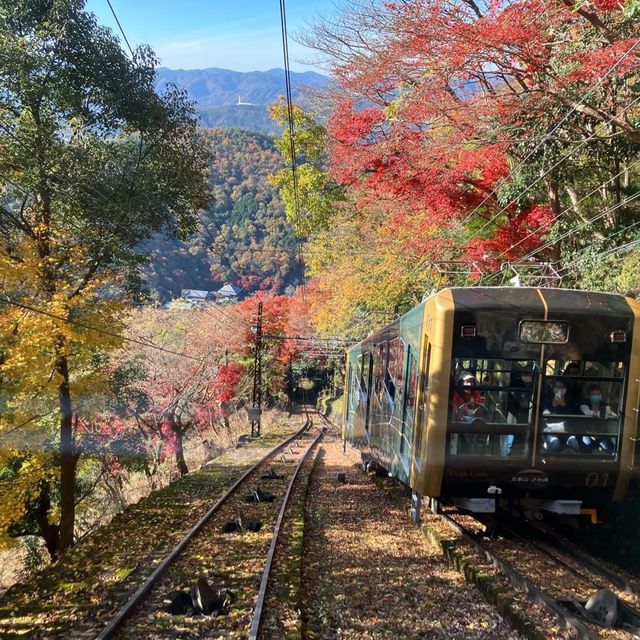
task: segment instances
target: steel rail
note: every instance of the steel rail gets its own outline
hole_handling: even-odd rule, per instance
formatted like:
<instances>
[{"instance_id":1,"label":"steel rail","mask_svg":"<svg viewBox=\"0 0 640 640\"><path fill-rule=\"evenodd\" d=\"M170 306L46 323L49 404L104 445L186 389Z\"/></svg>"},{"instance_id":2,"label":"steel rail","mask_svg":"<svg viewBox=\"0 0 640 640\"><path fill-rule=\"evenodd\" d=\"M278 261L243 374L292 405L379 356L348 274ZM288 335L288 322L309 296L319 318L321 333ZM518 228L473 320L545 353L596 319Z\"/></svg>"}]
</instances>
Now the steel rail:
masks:
<instances>
[{"instance_id":1,"label":"steel rail","mask_svg":"<svg viewBox=\"0 0 640 640\"><path fill-rule=\"evenodd\" d=\"M536 585L518 571L511 563L498 557L484 545L472 537L468 530L446 514L440 513L440 517L452 528L462 536L465 541L473 546L480 554L485 556L492 564L506 575L512 584L524 590L528 598L532 601L543 605L561 621L575 632L578 640L601 640L601 636L593 632L578 619L572 615L552 598L546 594Z\"/></svg>"},{"instance_id":2,"label":"steel rail","mask_svg":"<svg viewBox=\"0 0 640 640\"><path fill-rule=\"evenodd\" d=\"M538 525L529 525L531 529L539 539L547 539L551 536L562 552L570 556L594 573L607 580L617 588L632 595L640 595L640 583L636 581L632 581L628 580L596 559L589 556L586 553L575 547L574 543L552 530L546 528L542 528ZM544 547L546 543L539 543Z\"/></svg>"},{"instance_id":3,"label":"steel rail","mask_svg":"<svg viewBox=\"0 0 640 640\"><path fill-rule=\"evenodd\" d=\"M264 569L249 635L249 640L257 640L263 613L265 597L274 557L281 528L289 501L290 495L300 470L317 443L323 438L324 433L320 432L310 445L304 455L297 464L290 481L281 505Z\"/></svg>"},{"instance_id":4,"label":"steel rail","mask_svg":"<svg viewBox=\"0 0 640 640\"><path fill-rule=\"evenodd\" d=\"M566 543L562 538L551 533L558 547L554 548L546 542L537 541L512 527L502 525L503 530L520 539L547 556L582 580L594 586L599 590L607 587L587 575L559 556L560 553L565 553L580 565L580 569L589 571L610 582L614 586L622 590L620 584L625 585L629 583L609 569L592 560L587 556L579 552L575 555L567 550ZM634 620L636 625L640 619L640 609L617 596L618 605L625 616ZM534 525L530 525L529 530L539 537L542 530Z\"/></svg>"},{"instance_id":5,"label":"steel rail","mask_svg":"<svg viewBox=\"0 0 640 640\"><path fill-rule=\"evenodd\" d=\"M95 640L107 640L114 634L131 614L133 610L145 597L177 557L194 537L226 501L249 476L270 457L301 435L308 426L308 417L303 427L288 438L273 448L239 477L231 486L188 532L145 581L118 611L110 621L95 638Z\"/></svg>"}]
</instances>

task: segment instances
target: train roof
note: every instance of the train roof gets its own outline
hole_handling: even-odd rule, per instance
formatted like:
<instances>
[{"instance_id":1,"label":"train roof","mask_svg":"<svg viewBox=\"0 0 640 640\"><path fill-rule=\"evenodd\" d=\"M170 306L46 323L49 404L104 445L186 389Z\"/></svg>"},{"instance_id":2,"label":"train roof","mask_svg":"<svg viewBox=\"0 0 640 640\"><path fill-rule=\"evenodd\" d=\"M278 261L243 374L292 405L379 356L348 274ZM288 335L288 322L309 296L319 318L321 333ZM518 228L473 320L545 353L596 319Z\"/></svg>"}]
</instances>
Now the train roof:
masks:
<instances>
[{"instance_id":1,"label":"train roof","mask_svg":"<svg viewBox=\"0 0 640 640\"><path fill-rule=\"evenodd\" d=\"M550 313L573 314L579 315L583 314L620 317L632 314L628 300L621 294L549 287L449 287L437 291L428 296L418 305L388 325L370 334L354 347L371 340L377 342L396 334L400 324L431 300L444 295L452 298L456 309L476 312L501 309L513 311L520 310L537 314L544 306L548 307Z\"/></svg>"}]
</instances>

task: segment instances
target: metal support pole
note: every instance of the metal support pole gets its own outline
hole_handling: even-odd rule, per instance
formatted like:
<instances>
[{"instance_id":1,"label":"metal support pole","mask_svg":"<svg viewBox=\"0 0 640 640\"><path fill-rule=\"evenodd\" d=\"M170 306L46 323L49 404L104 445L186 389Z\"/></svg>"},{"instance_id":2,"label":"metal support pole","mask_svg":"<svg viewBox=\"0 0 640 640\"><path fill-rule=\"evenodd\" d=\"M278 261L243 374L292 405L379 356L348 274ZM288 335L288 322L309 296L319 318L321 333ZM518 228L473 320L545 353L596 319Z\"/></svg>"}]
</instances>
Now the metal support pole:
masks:
<instances>
[{"instance_id":1,"label":"metal support pole","mask_svg":"<svg viewBox=\"0 0 640 640\"><path fill-rule=\"evenodd\" d=\"M253 397L254 418L251 422L251 436L256 437L260 435L261 427L262 397L262 315L263 303L259 301L256 328L256 340L255 345L254 368Z\"/></svg>"}]
</instances>

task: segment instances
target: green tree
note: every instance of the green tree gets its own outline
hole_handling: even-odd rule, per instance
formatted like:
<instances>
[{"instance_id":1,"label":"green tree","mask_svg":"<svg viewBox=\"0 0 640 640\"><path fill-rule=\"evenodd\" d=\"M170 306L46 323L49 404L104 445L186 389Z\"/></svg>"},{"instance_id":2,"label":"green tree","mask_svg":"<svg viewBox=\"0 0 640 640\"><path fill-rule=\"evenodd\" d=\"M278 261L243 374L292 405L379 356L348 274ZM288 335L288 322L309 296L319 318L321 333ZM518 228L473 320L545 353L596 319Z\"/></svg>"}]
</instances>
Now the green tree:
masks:
<instances>
[{"instance_id":1,"label":"green tree","mask_svg":"<svg viewBox=\"0 0 640 640\"><path fill-rule=\"evenodd\" d=\"M0 420L0 433L28 420L26 428L43 428L41 420L24 415L24 399L38 396L45 413L53 412L57 422L57 453L49 458L59 471L60 513L56 552L62 552L73 543L78 452L75 445L74 414L78 398L99 387L104 371L99 355L120 345L117 339L86 328L97 325L115 334L120 330L119 312L141 292L139 266L146 260L140 244L159 231L182 237L194 228L194 211L207 205L207 157L196 134L195 109L182 92L170 88L161 96L154 91L156 57L148 47L138 47L131 58L124 53L112 32L98 25L93 14L84 11L84 0L0 0L0 281L3 286L0 331L0 390L6 410ZM34 477L38 490L50 485ZM36 490L32 486L22 497L34 497ZM18 304L51 314L36 313Z\"/></svg>"},{"instance_id":2,"label":"green tree","mask_svg":"<svg viewBox=\"0 0 640 640\"><path fill-rule=\"evenodd\" d=\"M333 179L327 169L327 135L325 127L316 121L313 115L294 105L292 110L293 120L294 142L292 146L289 129L285 127L288 120L288 111L286 103L282 99L270 107L270 112L275 121L286 129L276 141L276 145L285 161L286 167L277 172L271 179L271 183L280 189L281 196L285 204L287 217L298 235L306 236L314 231L328 228L336 209L337 204L345 199L344 187ZM293 152L295 155L296 167L295 184L292 167Z\"/></svg>"}]
</instances>

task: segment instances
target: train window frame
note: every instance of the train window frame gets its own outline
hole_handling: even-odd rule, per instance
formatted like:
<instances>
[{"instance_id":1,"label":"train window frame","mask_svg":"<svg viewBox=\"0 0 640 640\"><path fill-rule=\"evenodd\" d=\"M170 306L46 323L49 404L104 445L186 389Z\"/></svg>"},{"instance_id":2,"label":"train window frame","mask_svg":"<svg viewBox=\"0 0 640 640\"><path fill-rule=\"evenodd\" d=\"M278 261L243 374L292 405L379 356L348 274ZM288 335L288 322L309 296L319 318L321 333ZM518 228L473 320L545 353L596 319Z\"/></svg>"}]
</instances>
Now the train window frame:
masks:
<instances>
[{"instance_id":1,"label":"train window frame","mask_svg":"<svg viewBox=\"0 0 640 640\"><path fill-rule=\"evenodd\" d=\"M583 458L615 461L619 458L625 415L625 396L628 367L624 361L568 360L549 358L543 362L543 375L541 379L541 395L550 398L549 392L557 381L563 382L566 388L572 391L572 411L553 411L548 401L542 400L539 407L540 419L539 444L540 456L561 459L578 459ZM602 390L603 402L598 416L585 412L590 410L586 400L589 386L595 384ZM602 370L608 370L618 375L603 375ZM579 373L567 373L570 365Z\"/></svg>"},{"instance_id":2,"label":"train window frame","mask_svg":"<svg viewBox=\"0 0 640 640\"><path fill-rule=\"evenodd\" d=\"M535 404L541 376L539 365L535 360L518 358L475 358L454 356L452 363L453 378L450 388L447 427L447 456L459 459L475 458L510 459L519 462L529 457L531 452L530 442L535 423ZM456 395L466 389L460 376L466 371L472 374L476 380L473 391L484 395L481 402L470 400L479 405L483 415L458 413L462 404L455 408ZM527 421L519 421L510 404L517 401L527 405ZM520 379L522 375L531 375L531 382L525 383ZM516 375L525 385L513 385ZM483 448L478 444L484 438ZM509 384L500 384L501 376L503 381Z\"/></svg>"},{"instance_id":3,"label":"train window frame","mask_svg":"<svg viewBox=\"0 0 640 640\"><path fill-rule=\"evenodd\" d=\"M385 373L384 382L390 399L395 403L403 396L404 374L405 362L406 344L404 340L401 336L397 336L388 341L386 369Z\"/></svg>"},{"instance_id":4,"label":"train window frame","mask_svg":"<svg viewBox=\"0 0 640 640\"><path fill-rule=\"evenodd\" d=\"M569 340L570 329L570 325L569 321L561 320L544 320L529 318L520 320L518 327L518 336L520 341L527 344L567 344ZM527 338L524 334L528 325L536 326L549 325L554 325L566 327L566 332L565 332L562 340L554 339L535 339Z\"/></svg>"}]
</instances>

